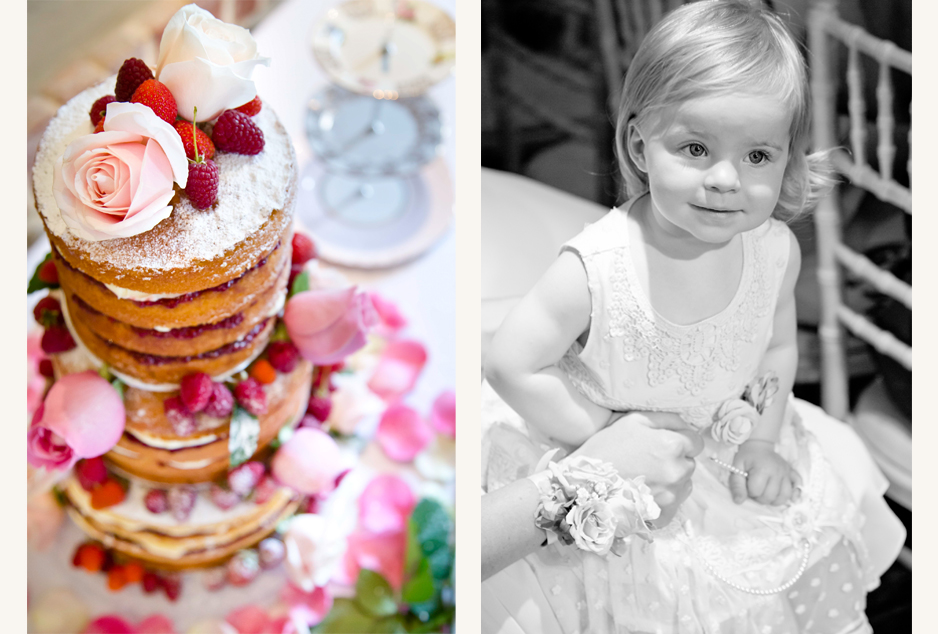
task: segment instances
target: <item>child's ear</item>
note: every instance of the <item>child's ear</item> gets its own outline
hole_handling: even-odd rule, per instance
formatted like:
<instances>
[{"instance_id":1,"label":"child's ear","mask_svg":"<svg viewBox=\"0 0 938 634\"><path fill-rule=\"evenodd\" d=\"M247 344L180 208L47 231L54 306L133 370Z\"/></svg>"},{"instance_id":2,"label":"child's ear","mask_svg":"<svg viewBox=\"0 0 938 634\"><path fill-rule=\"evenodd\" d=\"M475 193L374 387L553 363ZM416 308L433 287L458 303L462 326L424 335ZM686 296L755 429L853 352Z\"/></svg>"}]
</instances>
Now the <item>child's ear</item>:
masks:
<instances>
[{"instance_id":1,"label":"child's ear","mask_svg":"<svg viewBox=\"0 0 938 634\"><path fill-rule=\"evenodd\" d=\"M633 119L628 125L626 132L626 144L627 150L632 161L642 172L647 172L644 154L645 148L645 143L641 131Z\"/></svg>"}]
</instances>

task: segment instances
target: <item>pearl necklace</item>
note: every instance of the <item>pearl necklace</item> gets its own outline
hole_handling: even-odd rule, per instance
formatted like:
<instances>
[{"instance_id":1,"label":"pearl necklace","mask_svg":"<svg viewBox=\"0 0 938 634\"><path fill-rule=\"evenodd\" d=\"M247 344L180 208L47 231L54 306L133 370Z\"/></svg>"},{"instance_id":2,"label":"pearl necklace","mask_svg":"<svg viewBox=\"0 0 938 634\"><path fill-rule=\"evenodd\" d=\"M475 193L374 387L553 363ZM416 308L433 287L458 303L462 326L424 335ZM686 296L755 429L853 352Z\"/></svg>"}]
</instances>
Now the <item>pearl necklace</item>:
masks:
<instances>
[{"instance_id":1,"label":"pearl necklace","mask_svg":"<svg viewBox=\"0 0 938 634\"><path fill-rule=\"evenodd\" d=\"M801 541L803 552L803 557L799 568L794 577L782 585L771 589L760 589L742 586L727 579L715 570L705 558L700 558L706 568L714 577L735 589L747 593L757 595L770 595L782 592L793 586L801 577L806 570L810 553L810 545L807 539Z\"/></svg>"}]
</instances>

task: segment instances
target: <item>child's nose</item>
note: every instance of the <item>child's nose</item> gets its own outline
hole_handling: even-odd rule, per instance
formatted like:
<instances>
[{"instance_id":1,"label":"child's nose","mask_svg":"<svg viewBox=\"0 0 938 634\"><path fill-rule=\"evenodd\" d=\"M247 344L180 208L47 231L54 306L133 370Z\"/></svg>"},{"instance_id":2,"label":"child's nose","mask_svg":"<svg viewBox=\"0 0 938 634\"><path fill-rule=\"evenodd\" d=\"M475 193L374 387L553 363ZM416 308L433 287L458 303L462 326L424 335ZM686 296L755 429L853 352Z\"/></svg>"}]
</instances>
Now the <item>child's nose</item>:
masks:
<instances>
[{"instance_id":1,"label":"child's nose","mask_svg":"<svg viewBox=\"0 0 938 634\"><path fill-rule=\"evenodd\" d=\"M735 191L740 189L739 176L737 171L730 161L719 161L712 165L705 176L704 185L709 190L722 193Z\"/></svg>"}]
</instances>

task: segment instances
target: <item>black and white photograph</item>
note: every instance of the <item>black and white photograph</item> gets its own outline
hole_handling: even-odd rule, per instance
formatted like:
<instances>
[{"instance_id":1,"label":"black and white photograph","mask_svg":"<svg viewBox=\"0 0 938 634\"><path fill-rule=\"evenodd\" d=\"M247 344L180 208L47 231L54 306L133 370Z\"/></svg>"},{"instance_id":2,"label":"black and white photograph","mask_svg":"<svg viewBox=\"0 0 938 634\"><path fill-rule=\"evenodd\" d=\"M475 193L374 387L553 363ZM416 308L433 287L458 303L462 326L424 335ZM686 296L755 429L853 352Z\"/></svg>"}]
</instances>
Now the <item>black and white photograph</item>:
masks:
<instances>
[{"instance_id":1,"label":"black and white photograph","mask_svg":"<svg viewBox=\"0 0 938 634\"><path fill-rule=\"evenodd\" d=\"M884 634L912 632L912 449L911 0L621 0L521 2L482 2L481 225L481 621L484 634L731 634Z\"/></svg>"}]
</instances>

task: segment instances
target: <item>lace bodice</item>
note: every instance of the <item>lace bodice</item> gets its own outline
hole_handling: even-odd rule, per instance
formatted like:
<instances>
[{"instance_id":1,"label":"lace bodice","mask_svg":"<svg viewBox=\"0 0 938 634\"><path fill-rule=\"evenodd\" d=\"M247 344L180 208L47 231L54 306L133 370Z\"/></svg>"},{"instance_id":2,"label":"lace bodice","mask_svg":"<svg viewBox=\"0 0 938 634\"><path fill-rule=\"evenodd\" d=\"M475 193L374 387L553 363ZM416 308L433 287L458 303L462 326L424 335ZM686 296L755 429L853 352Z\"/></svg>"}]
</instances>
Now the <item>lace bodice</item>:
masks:
<instances>
[{"instance_id":1,"label":"lace bodice","mask_svg":"<svg viewBox=\"0 0 938 634\"><path fill-rule=\"evenodd\" d=\"M715 410L727 399L738 397L755 375L772 335L772 323L780 285L787 267L791 236L786 225L774 219L743 235L743 270L737 291L729 305L718 314L692 325L676 325L657 314L640 286L630 250L627 215L634 200L619 209L615 209L563 246L579 256L586 270L592 305L590 328L585 348L575 342L558 364L566 372L577 389L596 403L614 410L676 411L698 429L710 425Z\"/></svg>"}]
</instances>

